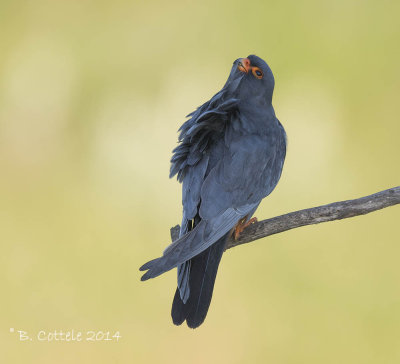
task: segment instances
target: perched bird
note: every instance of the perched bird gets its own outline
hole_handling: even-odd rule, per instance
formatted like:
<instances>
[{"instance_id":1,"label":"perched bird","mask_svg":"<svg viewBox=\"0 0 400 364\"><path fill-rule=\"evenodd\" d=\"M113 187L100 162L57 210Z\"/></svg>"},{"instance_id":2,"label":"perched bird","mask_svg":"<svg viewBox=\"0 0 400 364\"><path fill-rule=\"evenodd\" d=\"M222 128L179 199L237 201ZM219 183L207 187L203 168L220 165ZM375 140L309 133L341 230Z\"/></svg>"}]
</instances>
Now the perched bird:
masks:
<instances>
[{"instance_id":1,"label":"perched bird","mask_svg":"<svg viewBox=\"0 0 400 364\"><path fill-rule=\"evenodd\" d=\"M253 54L245 58L240 58L234 61L229 77L223 88L209 100L187 117L191 117L180 127L179 144L173 151L171 162L170 178L176 175L182 186L183 215L179 238L166 248L162 256L143 265L140 270L148 270L142 277L142 281L155 277L176 267L178 272L178 283L172 306L172 319L174 324L181 325L186 319L188 327L195 328L202 324L208 312L218 268L228 237L233 233L236 239L247 225L253 222L252 216L263 198L270 194L280 179L286 153L286 134L275 114L272 104L274 78L271 70L265 61Z\"/></svg>"}]
</instances>

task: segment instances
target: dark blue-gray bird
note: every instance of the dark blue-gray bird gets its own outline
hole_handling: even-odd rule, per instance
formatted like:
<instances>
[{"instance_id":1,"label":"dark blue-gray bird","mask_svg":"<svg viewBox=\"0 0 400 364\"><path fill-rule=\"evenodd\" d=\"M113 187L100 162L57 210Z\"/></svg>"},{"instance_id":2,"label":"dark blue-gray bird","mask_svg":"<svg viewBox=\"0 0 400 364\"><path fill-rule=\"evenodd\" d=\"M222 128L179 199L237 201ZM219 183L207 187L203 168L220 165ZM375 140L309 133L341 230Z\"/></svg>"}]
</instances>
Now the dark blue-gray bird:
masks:
<instances>
[{"instance_id":1,"label":"dark blue-gray bird","mask_svg":"<svg viewBox=\"0 0 400 364\"><path fill-rule=\"evenodd\" d=\"M179 145L174 149L171 164L170 177L176 176L182 184L183 215L179 238L165 249L162 256L143 265L140 270L148 270L140 279L145 280L156 277L176 267L178 272L178 281L171 312L174 325L180 325L186 320L188 327L195 328L202 324L208 312L218 267L228 238L232 234L237 238L244 228L254 221L252 216L263 198L271 193L280 179L286 153L286 134L273 109L272 100L274 85L274 78L271 70L265 61L253 54L245 58L240 58L234 61L229 77L222 90L188 116L189 118L180 128Z\"/></svg>"}]
</instances>

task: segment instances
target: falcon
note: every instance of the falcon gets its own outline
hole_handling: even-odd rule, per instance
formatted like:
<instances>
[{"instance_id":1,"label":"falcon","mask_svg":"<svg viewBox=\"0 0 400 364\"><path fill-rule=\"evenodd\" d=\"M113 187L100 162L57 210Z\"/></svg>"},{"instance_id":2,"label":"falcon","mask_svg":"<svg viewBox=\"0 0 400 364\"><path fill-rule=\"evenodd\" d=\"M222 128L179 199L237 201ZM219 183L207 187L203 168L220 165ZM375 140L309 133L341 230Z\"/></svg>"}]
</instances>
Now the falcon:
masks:
<instances>
[{"instance_id":1,"label":"falcon","mask_svg":"<svg viewBox=\"0 0 400 364\"><path fill-rule=\"evenodd\" d=\"M264 60L254 55L235 60L227 81L221 90L195 111L188 115L188 120L180 127L179 144L173 151L171 160L170 179L177 174L178 181L182 183L182 195L183 215L180 230L179 238L166 248L162 256L146 263L139 270L146 271L141 281L156 277L172 269L177 268L177 287L172 306L172 319L174 324L179 325L185 321L190 328L196 328L202 324L207 314L211 300L218 267L228 238L232 235L237 239L242 231L255 220L252 216L262 200L272 192L280 178L286 153L286 135L283 127L276 116L272 104L272 98L274 87L274 79L272 71Z\"/></svg>"}]
</instances>

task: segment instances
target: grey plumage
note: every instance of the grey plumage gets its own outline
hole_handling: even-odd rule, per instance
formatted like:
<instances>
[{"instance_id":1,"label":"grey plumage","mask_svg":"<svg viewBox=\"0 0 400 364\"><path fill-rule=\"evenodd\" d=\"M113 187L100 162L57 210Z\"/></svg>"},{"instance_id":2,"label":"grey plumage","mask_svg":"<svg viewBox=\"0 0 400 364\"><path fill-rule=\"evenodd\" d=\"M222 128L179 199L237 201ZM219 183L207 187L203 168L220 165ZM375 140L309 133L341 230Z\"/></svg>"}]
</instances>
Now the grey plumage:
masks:
<instances>
[{"instance_id":1,"label":"grey plumage","mask_svg":"<svg viewBox=\"0 0 400 364\"><path fill-rule=\"evenodd\" d=\"M174 300L172 311L174 324L180 324L186 319L189 327L197 327L204 321L210 303L216 274L226 238L241 218L250 219L262 199L271 193L279 181L286 153L286 136L282 126L276 117L271 103L274 84L274 78L268 65L259 57L253 55L246 58L235 61L228 79L221 91L191 114L189 119L180 127L179 146L174 149L171 164L170 178L175 175L182 184L182 193L183 215L179 239L166 248L162 256L143 265L140 269L148 271L142 276L142 280L153 278L173 268L178 267L178 288Z\"/></svg>"}]
</instances>

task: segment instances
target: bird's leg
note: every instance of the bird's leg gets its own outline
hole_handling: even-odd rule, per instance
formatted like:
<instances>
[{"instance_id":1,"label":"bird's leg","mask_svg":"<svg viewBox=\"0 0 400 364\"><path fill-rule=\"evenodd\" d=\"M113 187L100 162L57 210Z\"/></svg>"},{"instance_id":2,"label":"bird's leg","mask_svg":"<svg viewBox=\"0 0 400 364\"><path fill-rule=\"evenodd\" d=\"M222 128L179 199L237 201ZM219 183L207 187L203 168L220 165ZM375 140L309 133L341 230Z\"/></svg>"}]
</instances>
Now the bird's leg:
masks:
<instances>
[{"instance_id":1,"label":"bird's leg","mask_svg":"<svg viewBox=\"0 0 400 364\"><path fill-rule=\"evenodd\" d=\"M251 218L250 220L246 222L247 216L238 221L237 225L235 226L234 233L234 239L237 240L245 228L258 221L256 217Z\"/></svg>"}]
</instances>

